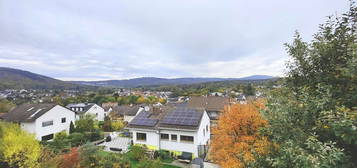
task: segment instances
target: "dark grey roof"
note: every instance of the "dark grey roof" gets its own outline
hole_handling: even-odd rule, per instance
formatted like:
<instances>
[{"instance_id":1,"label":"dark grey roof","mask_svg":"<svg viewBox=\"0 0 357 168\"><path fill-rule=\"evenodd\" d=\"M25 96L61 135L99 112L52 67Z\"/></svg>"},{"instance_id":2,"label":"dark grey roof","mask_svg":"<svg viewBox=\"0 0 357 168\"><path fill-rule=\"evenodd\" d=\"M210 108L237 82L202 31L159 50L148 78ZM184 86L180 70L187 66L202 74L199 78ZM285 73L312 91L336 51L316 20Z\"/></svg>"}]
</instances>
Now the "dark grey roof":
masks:
<instances>
[{"instance_id":1,"label":"dark grey roof","mask_svg":"<svg viewBox=\"0 0 357 168\"><path fill-rule=\"evenodd\" d=\"M134 106L127 105L123 105L121 106L113 107L113 113L121 115L135 116L139 110L142 106L140 105L132 105Z\"/></svg>"},{"instance_id":2,"label":"dark grey roof","mask_svg":"<svg viewBox=\"0 0 357 168\"><path fill-rule=\"evenodd\" d=\"M3 119L7 121L18 122L32 122L34 121L41 116L51 109L57 105L55 104L24 104L19 106L7 113L2 116Z\"/></svg>"},{"instance_id":3,"label":"dark grey roof","mask_svg":"<svg viewBox=\"0 0 357 168\"><path fill-rule=\"evenodd\" d=\"M204 112L204 108L192 108L182 107L178 107L173 110L169 111L163 118L163 119L159 121L158 127L172 128L191 129L197 129L199 126L202 117Z\"/></svg>"},{"instance_id":4,"label":"dark grey roof","mask_svg":"<svg viewBox=\"0 0 357 168\"><path fill-rule=\"evenodd\" d=\"M176 107L165 106L157 110L151 107L150 111L143 111L138 114L128 125L128 127L139 128L148 128L155 129L164 128L187 129L196 130L199 126L203 114L205 109L199 108Z\"/></svg>"},{"instance_id":5,"label":"dark grey roof","mask_svg":"<svg viewBox=\"0 0 357 168\"><path fill-rule=\"evenodd\" d=\"M159 121L158 116L150 112L146 111L141 111L129 124L129 126L136 127L141 127L154 128L158 122Z\"/></svg>"},{"instance_id":6,"label":"dark grey roof","mask_svg":"<svg viewBox=\"0 0 357 168\"><path fill-rule=\"evenodd\" d=\"M80 114L85 113L93 106L96 104L94 103L80 103L76 104L69 104L65 107ZM81 108L83 110L76 110L77 108Z\"/></svg>"}]
</instances>

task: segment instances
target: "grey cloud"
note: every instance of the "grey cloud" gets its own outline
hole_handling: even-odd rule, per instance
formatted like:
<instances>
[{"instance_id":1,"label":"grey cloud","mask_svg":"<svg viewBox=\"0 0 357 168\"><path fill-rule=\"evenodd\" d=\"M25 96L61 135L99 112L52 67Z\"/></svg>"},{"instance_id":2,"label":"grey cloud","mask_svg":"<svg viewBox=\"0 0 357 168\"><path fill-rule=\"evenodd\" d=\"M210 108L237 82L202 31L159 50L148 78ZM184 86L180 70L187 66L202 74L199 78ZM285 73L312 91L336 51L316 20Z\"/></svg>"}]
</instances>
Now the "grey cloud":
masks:
<instances>
[{"instance_id":1,"label":"grey cloud","mask_svg":"<svg viewBox=\"0 0 357 168\"><path fill-rule=\"evenodd\" d=\"M74 0L56 0L50 1L30 0L26 1L0 0L0 66L7 66L24 69L63 79L102 79L125 78L144 76L172 77L195 76L236 77L257 74L282 75L284 61L287 57L282 43L291 41L294 31L299 29L307 40L311 39L312 34L317 31L318 25L326 20L326 16L344 11L348 8L348 1L324 0L309 1L305 0L297 1L275 0L270 1L208 0L183 1L179 0L155 0L151 1L133 0L128 1L120 0L96 1ZM35 62L41 66L30 66ZM233 70L222 66L233 66ZM23 64L17 60L24 60Z\"/></svg>"}]
</instances>

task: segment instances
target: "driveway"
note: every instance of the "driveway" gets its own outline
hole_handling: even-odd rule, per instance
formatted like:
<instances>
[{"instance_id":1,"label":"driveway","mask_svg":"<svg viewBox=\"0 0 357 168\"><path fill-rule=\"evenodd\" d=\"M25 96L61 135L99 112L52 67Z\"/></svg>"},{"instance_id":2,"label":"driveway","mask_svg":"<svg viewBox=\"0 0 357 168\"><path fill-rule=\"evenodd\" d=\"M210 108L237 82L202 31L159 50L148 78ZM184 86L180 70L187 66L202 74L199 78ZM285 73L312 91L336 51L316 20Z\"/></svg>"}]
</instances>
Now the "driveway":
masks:
<instances>
[{"instance_id":1,"label":"driveway","mask_svg":"<svg viewBox=\"0 0 357 168\"><path fill-rule=\"evenodd\" d=\"M207 162L204 162L204 168L220 168L220 166L219 165Z\"/></svg>"},{"instance_id":2,"label":"driveway","mask_svg":"<svg viewBox=\"0 0 357 168\"><path fill-rule=\"evenodd\" d=\"M128 151L128 148L130 144L130 138L124 137L116 137L111 140L111 141L103 143L97 146L104 146L104 150L108 151L112 151L119 152L119 151L124 152L124 153Z\"/></svg>"}]
</instances>

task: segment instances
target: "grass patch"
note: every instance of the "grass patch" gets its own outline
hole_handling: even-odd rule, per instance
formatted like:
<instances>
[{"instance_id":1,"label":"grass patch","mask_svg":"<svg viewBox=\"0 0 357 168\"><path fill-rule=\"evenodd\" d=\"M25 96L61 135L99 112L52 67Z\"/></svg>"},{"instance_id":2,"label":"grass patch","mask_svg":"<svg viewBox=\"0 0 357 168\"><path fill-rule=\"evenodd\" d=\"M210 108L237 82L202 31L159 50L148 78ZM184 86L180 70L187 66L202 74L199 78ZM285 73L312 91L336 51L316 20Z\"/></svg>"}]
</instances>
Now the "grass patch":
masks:
<instances>
[{"instance_id":1,"label":"grass patch","mask_svg":"<svg viewBox=\"0 0 357 168\"><path fill-rule=\"evenodd\" d=\"M137 168L137 166L139 163L139 161L131 160L130 159L131 167L132 168ZM162 168L179 168L181 167L171 165L163 164L162 163ZM171 160L170 164L172 162Z\"/></svg>"},{"instance_id":2,"label":"grass patch","mask_svg":"<svg viewBox=\"0 0 357 168\"><path fill-rule=\"evenodd\" d=\"M103 150L100 150L97 152L99 156L105 157L111 153Z\"/></svg>"},{"instance_id":3,"label":"grass patch","mask_svg":"<svg viewBox=\"0 0 357 168\"><path fill-rule=\"evenodd\" d=\"M171 165L167 165L165 164L164 163L163 168L181 168L176 166Z\"/></svg>"},{"instance_id":4,"label":"grass patch","mask_svg":"<svg viewBox=\"0 0 357 168\"><path fill-rule=\"evenodd\" d=\"M161 162L166 163L172 163L173 161L173 159L171 158L167 158L169 159L161 159Z\"/></svg>"}]
</instances>

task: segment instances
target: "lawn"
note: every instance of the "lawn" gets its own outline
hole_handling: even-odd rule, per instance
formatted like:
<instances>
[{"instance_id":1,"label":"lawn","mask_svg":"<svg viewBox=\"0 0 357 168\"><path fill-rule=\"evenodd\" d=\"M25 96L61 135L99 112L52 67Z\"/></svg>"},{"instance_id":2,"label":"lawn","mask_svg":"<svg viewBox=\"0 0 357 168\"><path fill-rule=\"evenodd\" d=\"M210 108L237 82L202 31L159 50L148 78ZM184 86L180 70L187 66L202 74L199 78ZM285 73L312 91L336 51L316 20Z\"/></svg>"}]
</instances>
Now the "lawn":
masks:
<instances>
[{"instance_id":1,"label":"lawn","mask_svg":"<svg viewBox=\"0 0 357 168\"><path fill-rule=\"evenodd\" d=\"M112 152L108 152L103 150L99 150L98 153L99 155L104 157L111 153ZM130 160L131 164L131 166L132 168L136 168L139 162L134 160ZM179 167L170 165L164 164L163 163L163 168L181 168ZM161 162L166 163L170 163L174 160L170 159L166 159L168 160L164 160Z\"/></svg>"},{"instance_id":2,"label":"lawn","mask_svg":"<svg viewBox=\"0 0 357 168\"><path fill-rule=\"evenodd\" d=\"M176 166L170 165L163 165L163 168L181 168Z\"/></svg>"},{"instance_id":3,"label":"lawn","mask_svg":"<svg viewBox=\"0 0 357 168\"><path fill-rule=\"evenodd\" d=\"M99 150L98 153L98 155L105 157L106 156L110 154L111 153L103 150Z\"/></svg>"},{"instance_id":4,"label":"lawn","mask_svg":"<svg viewBox=\"0 0 357 168\"><path fill-rule=\"evenodd\" d=\"M137 168L137 165L140 163L137 161L131 160L131 167L133 168ZM179 168L181 167L174 166L172 165L162 164L163 166L163 168Z\"/></svg>"}]
</instances>

